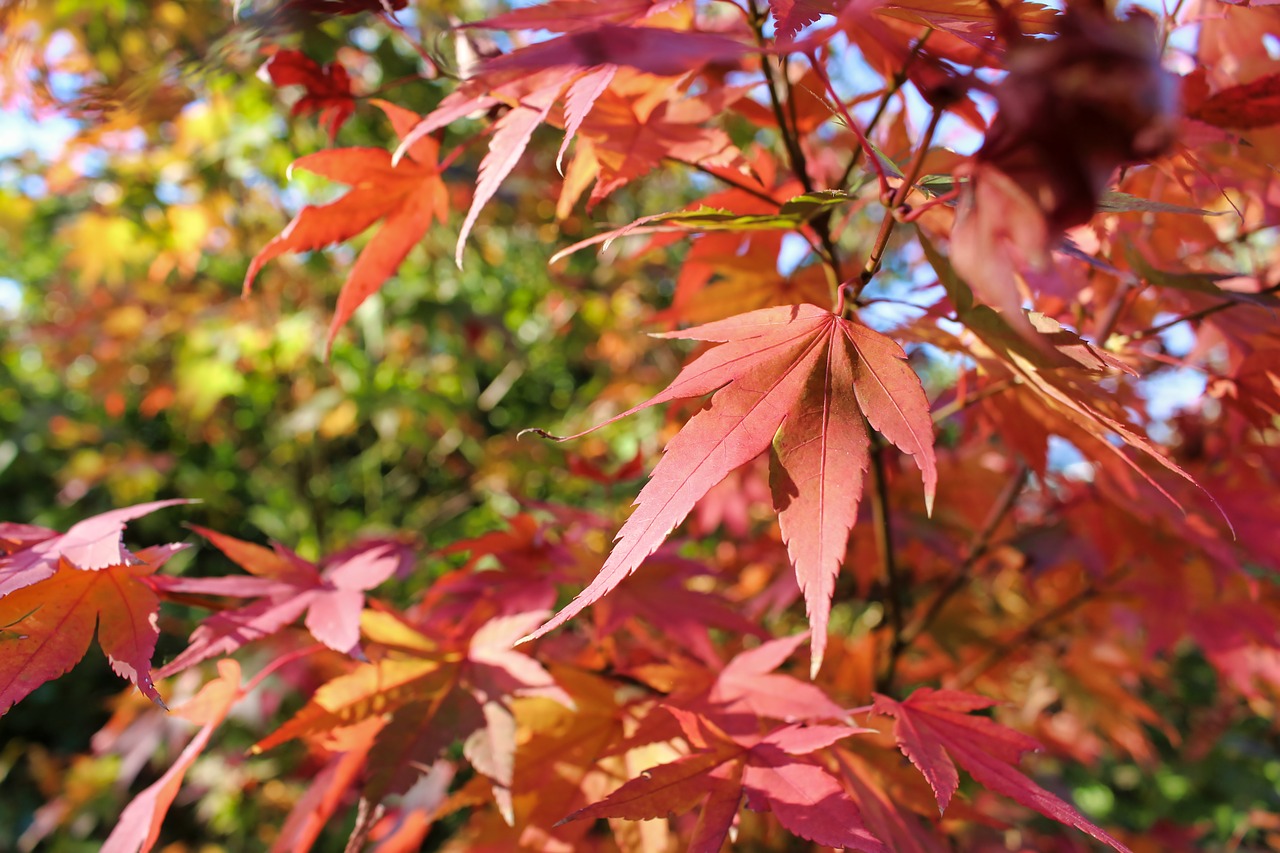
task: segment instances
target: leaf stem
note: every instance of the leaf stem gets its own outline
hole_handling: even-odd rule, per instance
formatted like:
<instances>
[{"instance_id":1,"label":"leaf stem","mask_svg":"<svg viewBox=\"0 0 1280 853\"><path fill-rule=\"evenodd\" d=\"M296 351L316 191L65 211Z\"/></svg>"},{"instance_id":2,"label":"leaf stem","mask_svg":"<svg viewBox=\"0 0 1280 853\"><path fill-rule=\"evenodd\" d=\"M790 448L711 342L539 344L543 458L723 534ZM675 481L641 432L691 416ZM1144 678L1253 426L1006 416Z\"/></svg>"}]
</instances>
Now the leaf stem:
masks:
<instances>
[{"instance_id":1,"label":"leaf stem","mask_svg":"<svg viewBox=\"0 0 1280 853\"><path fill-rule=\"evenodd\" d=\"M777 198L765 191L738 180L722 171L718 171L696 162L674 157L666 157L671 161L699 171L749 195L777 206L783 204Z\"/></svg>"},{"instance_id":2,"label":"leaf stem","mask_svg":"<svg viewBox=\"0 0 1280 853\"><path fill-rule=\"evenodd\" d=\"M934 31L932 27L928 27L916 42L901 68L895 72L890 82L878 103L876 109L868 123L865 132L869 137L886 112L889 102L901 89L908 79L908 70L922 51L924 45ZM846 187L851 176L861 159L865 149L859 147L855 151L837 186Z\"/></svg>"},{"instance_id":3,"label":"leaf stem","mask_svg":"<svg viewBox=\"0 0 1280 853\"><path fill-rule=\"evenodd\" d=\"M1129 297L1136 287L1132 278L1124 278L1107 306L1099 322L1095 337L1098 346L1105 348L1110 337L1119 321L1128 302Z\"/></svg>"},{"instance_id":4,"label":"leaf stem","mask_svg":"<svg viewBox=\"0 0 1280 853\"><path fill-rule=\"evenodd\" d=\"M935 108L910 164L904 174L902 182L887 202L887 209L878 234L860 278L859 291L866 287L878 271L883 260L891 234L897 222L896 213L912 190L919 176L930 145L944 111L939 108Z\"/></svg>"},{"instance_id":5,"label":"leaf stem","mask_svg":"<svg viewBox=\"0 0 1280 853\"><path fill-rule=\"evenodd\" d=\"M246 683L243 689L244 694L249 693L262 683L266 678L290 663L318 652L326 648L321 644L317 643L306 647L292 651L273 660L254 676L250 681Z\"/></svg>"},{"instance_id":6,"label":"leaf stem","mask_svg":"<svg viewBox=\"0 0 1280 853\"><path fill-rule=\"evenodd\" d=\"M833 101L841 117L853 133L857 136L860 145L877 176L882 198L888 198L891 192L886 172L867 136L850 113L847 107L836 91L820 60L816 49L809 54L810 62L816 74L823 84L827 94Z\"/></svg>"}]
</instances>

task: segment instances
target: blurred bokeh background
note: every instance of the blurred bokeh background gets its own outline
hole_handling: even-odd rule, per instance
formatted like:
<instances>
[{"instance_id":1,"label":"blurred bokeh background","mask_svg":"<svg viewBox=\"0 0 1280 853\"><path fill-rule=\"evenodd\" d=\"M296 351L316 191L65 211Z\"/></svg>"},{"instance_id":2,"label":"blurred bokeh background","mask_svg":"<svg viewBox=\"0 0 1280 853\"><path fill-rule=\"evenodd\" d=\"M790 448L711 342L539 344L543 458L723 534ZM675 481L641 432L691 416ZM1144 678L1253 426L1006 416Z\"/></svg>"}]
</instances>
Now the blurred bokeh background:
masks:
<instances>
[{"instance_id":1,"label":"blurred bokeh background","mask_svg":"<svg viewBox=\"0 0 1280 853\"><path fill-rule=\"evenodd\" d=\"M0 73L0 519L59 527L113 507L168 497L198 498L199 505L153 515L130 526L137 544L189 539L181 523L197 524L253 541L277 540L314 559L365 533L402 533L422 544L421 553L488 530L529 502L625 507L634 488L561 473L569 468L610 471L660 446L661 413L644 413L641 426L562 446L515 438L522 427L582 428L585 406L606 396L633 401L678 366L667 349L650 350L644 324L672 293L674 268L646 256L603 265L584 255L548 266L554 250L591 233L580 207L556 221L556 199L525 191L524 176L554 170L559 134L544 130L491 207L493 216L473 234L463 270L453 264L454 226L430 232L386 286L357 312L325 361L322 350L337 291L361 242L269 263L248 300L240 297L248 261L305 202L330 200L341 190L305 173L286 173L293 159L333 144L313 115L289 115L299 90L276 86L262 74L264 36L348 68L357 96L355 114L338 130L336 145L388 147L394 134L370 99L381 94L425 114L445 91L429 79L460 60L447 21L481 16L465 2L430 2L401 13L402 34L372 15L352 20L215 0L55 0L4 6ZM73 674L46 685L0 720L0 849L90 850L127 797L116 784L120 757L88 755L94 733L133 698L95 649ZM1280 762L1264 723L1223 718L1221 736L1192 749L1154 733L1165 754L1156 768L1118 759L1067 771L1079 805L1098 820L1158 833L1168 818L1205 823L1227 845L1240 827L1262 824L1280 783ZM676 209L706 189L684 177L657 173L594 210L594 220L622 224L645 212ZM1173 717L1214 713L1214 671L1189 650L1176 697L1146 697ZM257 799L182 805L214 813L231 849L246 849L255 820L277 819ZM208 549L175 558L173 569L217 573L225 568ZM188 623L170 612L159 661L181 649ZM477 158L464 156L453 169L455 186L472 184ZM437 564L428 557L402 596L428 583Z\"/></svg>"}]
</instances>

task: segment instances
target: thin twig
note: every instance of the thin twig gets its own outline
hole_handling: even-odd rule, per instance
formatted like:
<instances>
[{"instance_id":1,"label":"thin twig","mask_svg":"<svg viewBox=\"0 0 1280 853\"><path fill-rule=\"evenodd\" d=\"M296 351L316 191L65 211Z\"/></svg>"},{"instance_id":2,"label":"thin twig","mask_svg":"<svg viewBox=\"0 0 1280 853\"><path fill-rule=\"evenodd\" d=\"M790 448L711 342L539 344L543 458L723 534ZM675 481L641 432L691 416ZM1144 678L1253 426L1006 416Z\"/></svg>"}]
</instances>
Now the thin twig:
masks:
<instances>
[{"instance_id":1,"label":"thin twig","mask_svg":"<svg viewBox=\"0 0 1280 853\"><path fill-rule=\"evenodd\" d=\"M901 68L894 75L877 105L876 109L868 123L865 132L869 137L875 129L886 111L889 103L907 81L909 68L919 55L925 43L934 31L930 26L916 42ZM851 176L861 159L864 149L859 146L855 151L837 186L847 186Z\"/></svg>"},{"instance_id":2,"label":"thin twig","mask_svg":"<svg viewBox=\"0 0 1280 853\"><path fill-rule=\"evenodd\" d=\"M357 803L357 815L355 824L344 848L344 853L359 853L363 848L367 838L374 825L381 819L385 812L385 805L381 803L376 803L362 795Z\"/></svg>"},{"instance_id":3,"label":"thin twig","mask_svg":"<svg viewBox=\"0 0 1280 853\"><path fill-rule=\"evenodd\" d=\"M242 692L246 694L252 691L268 677L286 665L300 659L322 651L326 647L321 644L314 644L293 651L274 659L245 684Z\"/></svg>"},{"instance_id":4,"label":"thin twig","mask_svg":"<svg viewBox=\"0 0 1280 853\"><path fill-rule=\"evenodd\" d=\"M1135 285L1132 279L1124 278L1107 306L1099 322L1095 335L1095 339L1098 345L1105 348L1110 337L1120 319Z\"/></svg>"},{"instance_id":5,"label":"thin twig","mask_svg":"<svg viewBox=\"0 0 1280 853\"><path fill-rule=\"evenodd\" d=\"M426 76L431 77L439 76L440 68L434 59L408 31L391 13L383 11L378 16L394 30L402 34L426 65Z\"/></svg>"},{"instance_id":6,"label":"thin twig","mask_svg":"<svg viewBox=\"0 0 1280 853\"><path fill-rule=\"evenodd\" d=\"M725 173L713 170L699 163L675 157L668 156L666 159L699 171L747 194L776 206L780 206L782 202L767 192L740 181Z\"/></svg>"},{"instance_id":7,"label":"thin twig","mask_svg":"<svg viewBox=\"0 0 1280 853\"><path fill-rule=\"evenodd\" d=\"M847 107L836 91L815 49L809 56L812 67L822 83L827 93L833 101L841 117L858 139L860 145L877 175L882 198L888 198L891 193L887 174L867 136L852 116Z\"/></svg>"},{"instance_id":8,"label":"thin twig","mask_svg":"<svg viewBox=\"0 0 1280 853\"><path fill-rule=\"evenodd\" d=\"M950 599L962 589L980 559L990 551L991 540L996 530L1015 505L1028 481L1029 468L1023 463L1019 463L1014 473L992 507L982 526L974 535L968 547L966 556L950 580L911 623L903 631L901 645L905 649L929 628Z\"/></svg>"},{"instance_id":9,"label":"thin twig","mask_svg":"<svg viewBox=\"0 0 1280 853\"><path fill-rule=\"evenodd\" d=\"M937 196L910 210L900 207L895 211L898 221L904 223L914 222L927 212L935 207L951 203L960 197L960 189L954 189L944 194Z\"/></svg>"},{"instance_id":10,"label":"thin twig","mask_svg":"<svg viewBox=\"0 0 1280 853\"><path fill-rule=\"evenodd\" d=\"M1185 0L1177 0L1173 9L1162 23L1162 33L1160 47L1160 53L1163 54L1173 30L1177 27L1177 18L1184 4Z\"/></svg>"},{"instance_id":11,"label":"thin twig","mask_svg":"<svg viewBox=\"0 0 1280 853\"><path fill-rule=\"evenodd\" d=\"M1135 332L1127 336L1126 340L1131 342L1145 339L1156 335L1183 322L1194 322L1205 318L1238 305L1249 304L1239 300L1227 300L1222 302L1181 316L1149 328ZM1249 295L1266 295L1280 291L1280 283L1266 288Z\"/></svg>"},{"instance_id":12,"label":"thin twig","mask_svg":"<svg viewBox=\"0 0 1280 853\"><path fill-rule=\"evenodd\" d=\"M1119 569L1101 581L1091 580L1081 590L1046 613L1031 624L1026 626L1013 637L992 649L979 661L966 667L957 675L954 683L950 686L954 689L965 689L977 679L1020 648L1038 637L1048 625L1070 614L1077 609L1107 591L1108 587L1128 573L1131 569L1127 566Z\"/></svg>"},{"instance_id":13,"label":"thin twig","mask_svg":"<svg viewBox=\"0 0 1280 853\"><path fill-rule=\"evenodd\" d=\"M792 124L788 123L787 115L779 96L777 80L767 52L763 32L764 17L758 9L754 0L749 0L749 8L755 39L762 51L761 65L766 81L771 106L791 169L806 192L812 192L815 188L808 170L807 159L799 139L793 94L786 68L787 57L783 57L783 77L788 96L788 107L792 117ZM810 224L821 246L817 254L824 259L831 274L831 284L838 297L839 284L845 280L836 248L830 232L830 212L815 218Z\"/></svg>"}]
</instances>

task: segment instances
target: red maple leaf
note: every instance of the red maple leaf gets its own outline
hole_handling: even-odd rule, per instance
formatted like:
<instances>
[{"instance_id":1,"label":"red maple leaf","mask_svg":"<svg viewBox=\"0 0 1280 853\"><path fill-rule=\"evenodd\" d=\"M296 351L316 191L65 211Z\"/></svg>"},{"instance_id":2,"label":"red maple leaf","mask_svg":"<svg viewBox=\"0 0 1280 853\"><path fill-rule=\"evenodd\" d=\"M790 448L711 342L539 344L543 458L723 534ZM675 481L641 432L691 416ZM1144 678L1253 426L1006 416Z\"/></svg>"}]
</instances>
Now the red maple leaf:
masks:
<instances>
[{"instance_id":1,"label":"red maple leaf","mask_svg":"<svg viewBox=\"0 0 1280 853\"><path fill-rule=\"evenodd\" d=\"M245 276L244 290L247 295L258 272L269 261L285 253L310 251L352 238L382 219L382 227L362 250L342 288L325 343L330 349L337 333L354 311L392 275L435 220L444 223L448 213L448 196L438 162L438 143L430 137L421 137L407 148L408 158L395 163L390 152L377 148L349 148L325 150L299 158L292 165L352 187L347 194L330 204L303 207L280 235L272 239L253 259ZM387 115L401 138L421 119L414 113L384 101L374 101Z\"/></svg>"},{"instance_id":2,"label":"red maple leaf","mask_svg":"<svg viewBox=\"0 0 1280 853\"><path fill-rule=\"evenodd\" d=\"M642 72L665 77L679 76L707 64L734 61L746 54L746 45L719 34L603 23L590 29L578 30L547 41L528 46L490 60L486 63L485 70L491 72L518 70L533 71L566 66L584 69L605 65L630 67Z\"/></svg>"},{"instance_id":3,"label":"red maple leaf","mask_svg":"<svg viewBox=\"0 0 1280 853\"><path fill-rule=\"evenodd\" d=\"M1129 851L1125 845L1086 819L1072 806L1040 787L1014 768L1024 753L1039 750L1041 746L1033 738L1005 727L988 718L971 716L970 712L991 707L996 702L977 695L951 690L935 690L927 687L917 689L903 702L879 694L875 695L874 711L894 717L894 735L900 749L927 779L935 794L940 812L944 812L958 786L957 762L981 785L1057 821L1074 827L1120 851Z\"/></svg>"},{"instance_id":4,"label":"red maple leaf","mask_svg":"<svg viewBox=\"0 0 1280 853\"><path fill-rule=\"evenodd\" d=\"M819 19L823 14L835 14L839 11L838 4L829 0L776 0L770 0L769 5L774 18L777 34L786 39L794 38L798 32Z\"/></svg>"},{"instance_id":5,"label":"red maple leaf","mask_svg":"<svg viewBox=\"0 0 1280 853\"><path fill-rule=\"evenodd\" d=\"M323 67L300 51L292 50L280 50L273 55L263 67L275 86L298 85L305 87L305 94L292 106L291 115L303 115L318 112L320 126L327 128L331 142L339 129L354 112L355 106L349 74L344 66L336 61Z\"/></svg>"},{"instance_id":6,"label":"red maple leaf","mask_svg":"<svg viewBox=\"0 0 1280 853\"><path fill-rule=\"evenodd\" d=\"M665 391L605 423L658 403L717 392L708 408L694 416L671 442L636 502L637 509L617 534L615 547L595 580L568 606L528 639L543 635L610 591L654 552L701 498L731 471L772 447L774 504L813 628L813 672L819 667L825 645L831 595L856 515L870 444L865 421L914 459L924 475L926 502L930 508L937 481L928 401L900 346L887 337L814 305L764 309L664 336L724 343L691 362Z\"/></svg>"},{"instance_id":7,"label":"red maple leaf","mask_svg":"<svg viewBox=\"0 0 1280 853\"><path fill-rule=\"evenodd\" d=\"M792 833L820 844L870 853L885 853L888 849L864 828L859 811L837 779L820 763L804 757L843 739L870 730L841 725L783 726L764 736L730 736L701 715L668 706L667 710L678 720L686 740L697 749L692 754L649 770L621 786L602 801L574 812L562 821L603 818L642 820L685 812L701 803L702 812L687 849L691 851L720 851L745 794L747 805L755 811L769 811Z\"/></svg>"},{"instance_id":8,"label":"red maple leaf","mask_svg":"<svg viewBox=\"0 0 1280 853\"><path fill-rule=\"evenodd\" d=\"M743 44L719 34L600 23L487 60L465 86L454 92L404 137L397 155L421 138L471 113L503 103L512 108L494 123L489 149L481 163L475 193L463 223L455 251L455 262L461 267L464 244L483 208L515 167L537 127L547 121L555 102L565 93L564 117L565 137L557 159L559 164L577 131L622 68L634 69L643 91L651 95L655 85L676 90L670 79L656 85L651 75L680 76L709 63L735 61L746 53ZM727 162L737 153L724 133L699 126L713 114L702 111L695 117L671 121L683 133L671 134L670 145L655 147L655 129L627 109L622 121L604 135L604 146L615 149L576 183L583 187L590 176L598 177L593 202L654 167L666 155L699 162L720 154ZM660 125L666 112L680 109L669 103L645 108Z\"/></svg>"},{"instance_id":9,"label":"red maple leaf","mask_svg":"<svg viewBox=\"0 0 1280 853\"><path fill-rule=\"evenodd\" d=\"M195 526L196 530L254 577L234 576L205 578L159 577L151 579L150 585L163 593L215 595L257 599L249 605L213 614L193 632L187 649L157 672L165 678L209 658L229 654L247 643L272 635L306 612L305 625L316 640L337 651L348 654L358 649L360 614L364 606L364 592L378 585L405 566L409 557L401 543L379 540L362 543L330 556L317 566L279 545L275 551Z\"/></svg>"},{"instance_id":10,"label":"red maple leaf","mask_svg":"<svg viewBox=\"0 0 1280 853\"><path fill-rule=\"evenodd\" d=\"M557 33L573 32L594 28L602 24L621 24L633 22L667 10L679 4L682 0L550 0L538 5L519 8L484 20L461 25L465 28L477 28L511 30L545 30Z\"/></svg>"},{"instance_id":11,"label":"red maple leaf","mask_svg":"<svg viewBox=\"0 0 1280 853\"><path fill-rule=\"evenodd\" d=\"M821 687L783 672L775 672L808 637L807 632L767 641L755 648L741 652L724 665L709 666L693 659L674 659L669 664L633 666L628 672L632 677L667 695L667 706L694 712L735 736L758 734L761 720L813 723L834 720L846 723L851 722L849 712L831 699ZM680 736L679 728L673 719L661 714L647 714L628 739L630 744L637 745L668 741Z\"/></svg>"},{"instance_id":12,"label":"red maple leaf","mask_svg":"<svg viewBox=\"0 0 1280 853\"><path fill-rule=\"evenodd\" d=\"M1252 129L1270 126L1280 123L1280 73L1265 76L1246 83L1228 87L1210 95L1189 110L1190 117L1219 127L1235 129Z\"/></svg>"},{"instance_id":13,"label":"red maple leaf","mask_svg":"<svg viewBox=\"0 0 1280 853\"><path fill-rule=\"evenodd\" d=\"M59 535L56 531L42 526L10 522L0 522L0 550L7 554L12 554L42 541L50 539ZM4 566L4 561L0 560L0 566Z\"/></svg>"},{"instance_id":14,"label":"red maple leaf","mask_svg":"<svg viewBox=\"0 0 1280 853\"><path fill-rule=\"evenodd\" d=\"M680 558L669 545L650 559L645 573L596 607L594 632L602 646L608 637L616 636L629 620L642 620L665 640L687 650L706 664L719 667L720 662L710 632L714 629L742 636L763 635L762 629L718 596L688 588L689 579L708 574L707 566L699 561ZM633 623L632 630L644 630Z\"/></svg>"},{"instance_id":15,"label":"red maple leaf","mask_svg":"<svg viewBox=\"0 0 1280 853\"><path fill-rule=\"evenodd\" d=\"M1008 322L1028 340L1037 340L1021 309L1026 293L1054 285L1057 273L1051 251L1067 229L1089 221L1114 170L1120 165L1155 158L1173 144L1176 124L1176 88L1173 76L1161 68L1154 20L1142 13L1118 22L1101 6L1070 3L1055 40L1028 40L1009 53L1009 75L994 90L1000 107L982 146L968 170L971 180L964 185L951 238L954 267L986 303L1001 310Z\"/></svg>"}]
</instances>

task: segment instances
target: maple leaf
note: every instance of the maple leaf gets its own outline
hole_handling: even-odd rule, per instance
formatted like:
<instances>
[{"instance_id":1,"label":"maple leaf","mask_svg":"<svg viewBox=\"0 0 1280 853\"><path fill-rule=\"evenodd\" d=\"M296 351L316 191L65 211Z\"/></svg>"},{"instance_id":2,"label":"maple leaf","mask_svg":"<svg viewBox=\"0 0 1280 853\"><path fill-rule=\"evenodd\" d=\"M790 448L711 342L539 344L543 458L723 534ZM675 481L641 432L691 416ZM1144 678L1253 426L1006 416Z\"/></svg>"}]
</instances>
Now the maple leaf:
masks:
<instances>
[{"instance_id":1,"label":"maple leaf","mask_svg":"<svg viewBox=\"0 0 1280 853\"><path fill-rule=\"evenodd\" d=\"M42 526L9 522L0 522L0 549L6 554L12 554L45 540L53 538L59 535L57 531Z\"/></svg>"},{"instance_id":2,"label":"maple leaf","mask_svg":"<svg viewBox=\"0 0 1280 853\"><path fill-rule=\"evenodd\" d=\"M876 693L873 710L894 717L894 735L900 749L927 779L935 794L940 812L944 812L958 786L957 762L980 784L1050 818L1078 829L1118 850L1128 852L1125 845L1083 817L1075 808L1037 785L1014 768L1024 753L1039 750L1041 746L1033 738L1002 726L988 718L971 716L970 712L991 707L997 703L984 697L953 690L936 690L925 687L916 690L902 703Z\"/></svg>"},{"instance_id":3,"label":"maple leaf","mask_svg":"<svg viewBox=\"0 0 1280 853\"><path fill-rule=\"evenodd\" d=\"M512 108L495 122L489 148L481 163L475 194L462 226L455 250L455 261L461 268L464 245L481 212L519 161L536 128L547 120L555 103L565 91L564 121L565 137L556 160L559 167L571 141L621 69L633 69L629 79L650 97L654 89L654 76L680 76L708 63L735 59L744 54L746 47L724 35L600 23L487 60L465 86L444 99L439 106L404 136L395 158L415 141L471 113L503 103ZM666 155L695 161L730 158L737 151L723 132L701 126L711 115L705 112L684 119L680 127L668 128L672 146L653 157L640 142L655 136L655 128L647 127L650 114L658 124L669 107L674 114L679 109L665 102L661 105L648 104L640 117L628 111L598 142L615 149L607 166L597 164L592 171L586 158L566 186L584 187L593 175L598 177L593 202L650 169Z\"/></svg>"},{"instance_id":4,"label":"maple leaf","mask_svg":"<svg viewBox=\"0 0 1280 853\"><path fill-rule=\"evenodd\" d=\"M0 598L0 624L15 635L5 639L0 660L0 715L47 681L67 673L83 658L96 631L99 643L116 673L134 683L145 696L164 707L149 670L158 636L157 617L159 602L144 579L186 545L169 545L145 549L131 556L133 565L118 564L92 570L81 570L63 556L53 574Z\"/></svg>"},{"instance_id":5,"label":"maple leaf","mask_svg":"<svg viewBox=\"0 0 1280 853\"><path fill-rule=\"evenodd\" d=\"M642 820L685 812L701 803L702 813L687 850L719 852L744 797L752 810L771 812L791 833L820 844L871 853L887 853L887 848L864 828L858 809L838 781L820 764L802 757L845 738L872 730L840 725L802 727L794 724L776 729L765 736L731 737L703 716L664 705L679 722L687 740L697 749L692 754L645 771L640 777L628 781L603 800L569 815L562 822L584 819L611 818Z\"/></svg>"},{"instance_id":6,"label":"maple leaf","mask_svg":"<svg viewBox=\"0 0 1280 853\"><path fill-rule=\"evenodd\" d=\"M281 827L279 836L271 849L283 853L304 853L309 850L346 800L347 793L356 782L363 771L375 735L382 725L382 720L372 719L358 725L337 730L320 739L318 745L331 754L323 767L312 778L306 792L297 801Z\"/></svg>"},{"instance_id":7,"label":"maple leaf","mask_svg":"<svg viewBox=\"0 0 1280 853\"><path fill-rule=\"evenodd\" d=\"M147 853L157 842L162 822L179 791L185 774L206 747L214 731L223 721L234 704L242 695L239 664L230 658L218 662L218 678L205 685L196 696L171 712L202 727L160 778L131 801L122 813L115 826L101 848L102 853Z\"/></svg>"},{"instance_id":8,"label":"maple leaf","mask_svg":"<svg viewBox=\"0 0 1280 853\"><path fill-rule=\"evenodd\" d=\"M610 194L654 169L667 157L712 169L741 165L741 153L722 129L707 126L708 122L745 93L745 89L720 89L702 96L663 100L652 104L653 79L638 75L627 80L625 88L614 86L598 96L591 111L581 122L578 132L579 147L569 168L560 203L562 207L571 207L590 182L595 180L587 206L595 205Z\"/></svg>"},{"instance_id":9,"label":"maple leaf","mask_svg":"<svg viewBox=\"0 0 1280 853\"><path fill-rule=\"evenodd\" d=\"M758 733L761 719L810 723L833 720L849 722L849 713L829 697L818 685L775 671L808 637L807 632L767 641L755 648L741 652L723 666L711 666L682 658L667 664L633 667L629 674L668 696L666 705L699 714L735 736ZM674 720L666 715L648 714L630 740L635 743L668 741L681 735Z\"/></svg>"},{"instance_id":10,"label":"maple leaf","mask_svg":"<svg viewBox=\"0 0 1280 853\"><path fill-rule=\"evenodd\" d=\"M707 567L698 561L683 559L663 548L650 559L645 573L615 595L602 602L596 610L595 633L602 643L606 638L617 635L624 623L631 619L640 618L655 628L664 639L686 649L710 665L719 665L719 660L709 631L716 629L738 636L762 635L763 631L758 625L744 617L719 596L691 589L687 585L690 578L707 574Z\"/></svg>"},{"instance_id":11,"label":"maple leaf","mask_svg":"<svg viewBox=\"0 0 1280 853\"><path fill-rule=\"evenodd\" d=\"M1114 436L1201 490L1221 513L1229 528L1232 523L1215 499L1189 473L1162 452L1138 427L1128 421L1124 408L1081 375L1120 371L1134 375L1133 369L1104 350L1091 345L1050 318L1035 312L1016 311L1027 331L1007 321L1014 318L973 302L973 294L946 259L925 238L920 244L965 325L989 350L973 354L990 366L992 374L1017 377L1017 394L1034 400L1034 408L1059 417L1053 428L1059 435L1076 428L1106 454L1101 457L1104 461L1116 461L1133 471L1175 505L1181 507L1175 498L1113 443ZM1008 432L1007 440L1018 443L1035 470L1044 472L1047 434L1042 439L1029 429L1024 412L1011 419L1019 423L1019 428ZM993 400L995 408L1007 408L1008 400ZM1032 420L1053 421L1054 417L1039 417Z\"/></svg>"},{"instance_id":12,"label":"maple leaf","mask_svg":"<svg viewBox=\"0 0 1280 853\"><path fill-rule=\"evenodd\" d=\"M544 617L545 611L498 617L484 624L469 637L455 637L444 643L422 633L392 613L364 611L361 623L375 659L324 684L295 716L252 748L259 753L292 739L350 726L374 717L387 717L386 726L377 735L369 757L373 770L366 785L366 795L376 801L389 793L403 793L419 775L419 767L429 765L456 740L466 740L465 755L502 790L509 792L515 743L508 704L517 696L540 696L573 705L540 663L510 647L514 638Z\"/></svg>"},{"instance_id":13,"label":"maple leaf","mask_svg":"<svg viewBox=\"0 0 1280 853\"><path fill-rule=\"evenodd\" d=\"M735 60L746 54L747 46L722 35L642 26L625 26L603 23L590 29L582 29L493 58L486 63L484 70L500 72L514 70L528 71L567 66L583 69L604 65L623 66L660 77L679 76L707 64Z\"/></svg>"},{"instance_id":14,"label":"maple leaf","mask_svg":"<svg viewBox=\"0 0 1280 853\"><path fill-rule=\"evenodd\" d=\"M1000 109L969 171L972 179L963 187L952 238L952 259L958 271L988 304L999 308L1024 337L1035 339L1020 309L1027 288L1040 279L1051 281L1055 274L1051 251L1066 229L1089 221L1116 166L1158 156L1173 143L1176 123L1176 89L1172 75L1161 69L1153 19L1139 13L1122 23L1090 4L1072 4L1063 18L1057 39L1028 41L1010 53L1009 74L995 90Z\"/></svg>"},{"instance_id":15,"label":"maple leaf","mask_svg":"<svg viewBox=\"0 0 1280 853\"><path fill-rule=\"evenodd\" d=\"M1235 129L1252 129L1271 126L1280 123L1280 74L1270 74L1251 81L1223 89L1209 96L1189 110L1190 117L1219 127Z\"/></svg>"},{"instance_id":16,"label":"maple leaf","mask_svg":"<svg viewBox=\"0 0 1280 853\"><path fill-rule=\"evenodd\" d=\"M479 21L463 24L462 28L475 28L513 30L533 30L544 29L550 32L561 33L591 29L603 24L621 24L630 23L666 11L684 0L551 0L546 3L517 9Z\"/></svg>"},{"instance_id":17,"label":"maple leaf","mask_svg":"<svg viewBox=\"0 0 1280 853\"><path fill-rule=\"evenodd\" d=\"M832 0L769 0L769 5L775 22L777 34L786 39L793 39L800 30L817 21L823 14L834 14L838 12L837 3Z\"/></svg>"},{"instance_id":18,"label":"maple leaf","mask_svg":"<svg viewBox=\"0 0 1280 853\"><path fill-rule=\"evenodd\" d=\"M921 823L908 808L901 790L894 790L887 779L873 770L869 763L845 748L833 750L837 765L869 831L897 853L943 853L947 849L939 839L926 831Z\"/></svg>"},{"instance_id":19,"label":"maple leaf","mask_svg":"<svg viewBox=\"0 0 1280 853\"><path fill-rule=\"evenodd\" d=\"M159 509L192 502L184 499L172 499L141 504L109 511L80 521L63 533L34 526L6 524L0 531L0 537L6 541L7 556L0 558L0 597L49 578L58 570L60 560L64 560L74 568L85 571L92 571L134 563L138 558L124 547L122 533L126 523L149 514Z\"/></svg>"},{"instance_id":20,"label":"maple leaf","mask_svg":"<svg viewBox=\"0 0 1280 853\"><path fill-rule=\"evenodd\" d=\"M279 545L275 551L202 528L193 528L254 577L231 576L207 578L161 577L150 579L151 586L164 594L190 593L259 599L241 608L219 612L207 618L192 634L187 649L158 671L165 678L209 658L229 654L244 645L277 632L306 612L305 625L316 640L342 654L358 652L360 615L364 607L365 593L408 565L410 557L403 545L383 539L360 543L326 558L318 567Z\"/></svg>"},{"instance_id":21,"label":"maple leaf","mask_svg":"<svg viewBox=\"0 0 1280 853\"><path fill-rule=\"evenodd\" d=\"M618 533L613 550L594 581L563 610L526 639L534 639L561 624L611 590L652 554L702 497L729 473L772 446L771 480L775 507L813 629L813 673L818 671L825 646L831 595L856 515L870 443L864 420L914 459L923 473L927 506L930 510L937 483L928 401L900 346L889 338L821 308L807 305L766 309L660 336L722 343L686 366L665 391L604 423L610 423L654 404L716 392L709 408L695 415L669 444L635 504L636 510Z\"/></svg>"},{"instance_id":22,"label":"maple leaf","mask_svg":"<svg viewBox=\"0 0 1280 853\"><path fill-rule=\"evenodd\" d=\"M773 672L809 637L804 633L769 641L735 656L716 676L715 681L706 696L708 707L715 708L718 715L744 715L756 720L764 718L792 721L810 721L846 718L846 712L814 684L801 681L787 674Z\"/></svg>"},{"instance_id":23,"label":"maple leaf","mask_svg":"<svg viewBox=\"0 0 1280 853\"><path fill-rule=\"evenodd\" d=\"M504 104L510 109L493 124L489 147L481 163L475 192L461 228L455 251L455 261L461 269L464 244L479 215L505 178L515 167L538 126L546 120L562 89L574 75L575 66L565 66L530 74L517 71L494 75L479 73L460 88L443 99L435 110L401 133L401 141L392 158L392 164L398 163L403 155L431 134L466 116Z\"/></svg>"},{"instance_id":24,"label":"maple leaf","mask_svg":"<svg viewBox=\"0 0 1280 853\"><path fill-rule=\"evenodd\" d=\"M292 107L291 115L304 115L318 111L320 125L328 130L330 141L334 139L339 129L354 112L355 106L349 74L344 66L336 61L322 67L299 50L278 50L263 67L275 86L300 85L307 91Z\"/></svg>"},{"instance_id":25,"label":"maple leaf","mask_svg":"<svg viewBox=\"0 0 1280 853\"><path fill-rule=\"evenodd\" d=\"M338 332L359 306L393 274L434 221L445 222L448 214L448 195L438 164L438 142L423 136L407 147L408 158L395 163L390 152L377 148L345 148L322 151L299 158L292 166L350 186L351 190L336 201L324 205L303 207L281 233L266 244L251 261L243 285L247 295L257 274L267 262L285 253L310 251L353 238L382 219L382 227L361 252L341 290L325 342L329 351ZM375 100L391 121L398 135L404 137L421 117L389 102Z\"/></svg>"}]
</instances>

